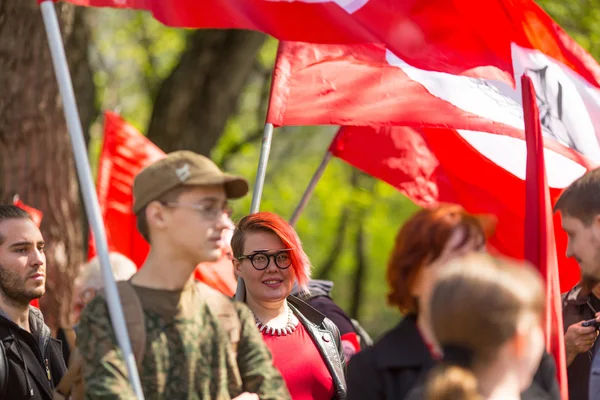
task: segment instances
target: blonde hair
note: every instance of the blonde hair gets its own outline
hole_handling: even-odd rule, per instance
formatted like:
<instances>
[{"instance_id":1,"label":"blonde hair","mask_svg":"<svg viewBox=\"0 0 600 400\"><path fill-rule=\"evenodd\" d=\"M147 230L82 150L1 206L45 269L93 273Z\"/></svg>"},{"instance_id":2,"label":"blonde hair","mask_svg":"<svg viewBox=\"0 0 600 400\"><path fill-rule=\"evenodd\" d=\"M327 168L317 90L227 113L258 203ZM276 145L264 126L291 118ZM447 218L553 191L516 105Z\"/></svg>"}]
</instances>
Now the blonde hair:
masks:
<instances>
[{"instance_id":1,"label":"blonde hair","mask_svg":"<svg viewBox=\"0 0 600 400\"><path fill-rule=\"evenodd\" d=\"M531 314L541 319L545 309L545 298L542 281L540 274L530 266L519 262L496 258L483 254L473 254L450 262L441 270L430 302L432 330L444 352L444 363L434 369L430 375L425 390L425 399L430 400L481 400L476 377L471 367L474 363L479 364L493 361L500 347L517 333L517 326L524 315Z\"/></svg>"},{"instance_id":2,"label":"blonde hair","mask_svg":"<svg viewBox=\"0 0 600 400\"><path fill-rule=\"evenodd\" d=\"M103 289L104 285L100 263L97 255L81 267L81 271L75 282L75 288L80 291L90 288L97 290ZM116 281L127 280L137 272L137 268L134 262L127 257L118 252L111 252L109 255L109 259L114 276Z\"/></svg>"}]
</instances>

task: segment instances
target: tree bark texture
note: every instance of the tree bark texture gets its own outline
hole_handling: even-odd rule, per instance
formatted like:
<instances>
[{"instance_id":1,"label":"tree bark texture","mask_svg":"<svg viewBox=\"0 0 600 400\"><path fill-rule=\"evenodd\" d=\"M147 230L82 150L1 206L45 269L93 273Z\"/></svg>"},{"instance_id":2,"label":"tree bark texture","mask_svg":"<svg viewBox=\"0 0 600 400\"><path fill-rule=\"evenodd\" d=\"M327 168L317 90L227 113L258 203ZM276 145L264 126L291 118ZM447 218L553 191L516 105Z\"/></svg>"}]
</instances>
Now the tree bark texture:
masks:
<instances>
[{"instance_id":1,"label":"tree bark texture","mask_svg":"<svg viewBox=\"0 0 600 400\"><path fill-rule=\"evenodd\" d=\"M77 270L84 257L84 245L82 231L82 209L71 147L40 10L35 0L2 0L0 4L0 95L0 202L9 204L16 193L27 204L43 211L44 215L41 228L46 243L47 269L47 292L40 301L47 323L55 329L67 311ZM82 20L82 10L59 3L56 7L70 63L85 132L94 114L94 87L87 59L87 29Z\"/></svg>"},{"instance_id":2,"label":"tree bark texture","mask_svg":"<svg viewBox=\"0 0 600 400\"><path fill-rule=\"evenodd\" d=\"M148 131L148 138L165 152L185 149L208 155L220 137L228 119L236 110L238 97L254 69L256 56L266 38L262 33L234 30L199 30L191 34L187 48L180 61L171 74L162 84L155 99L153 112Z\"/></svg>"}]
</instances>

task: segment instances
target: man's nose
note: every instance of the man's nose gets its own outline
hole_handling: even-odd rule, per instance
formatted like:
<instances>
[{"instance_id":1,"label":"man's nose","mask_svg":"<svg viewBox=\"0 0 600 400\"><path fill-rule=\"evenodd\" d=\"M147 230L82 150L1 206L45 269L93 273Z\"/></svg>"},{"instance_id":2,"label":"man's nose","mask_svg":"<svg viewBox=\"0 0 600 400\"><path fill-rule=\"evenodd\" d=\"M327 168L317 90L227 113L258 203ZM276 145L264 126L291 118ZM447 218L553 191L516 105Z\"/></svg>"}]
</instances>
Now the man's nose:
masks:
<instances>
[{"instance_id":1,"label":"man's nose","mask_svg":"<svg viewBox=\"0 0 600 400\"><path fill-rule=\"evenodd\" d=\"M30 257L30 262L32 266L40 266L45 264L46 257L44 251L36 248L31 252Z\"/></svg>"},{"instance_id":2,"label":"man's nose","mask_svg":"<svg viewBox=\"0 0 600 400\"><path fill-rule=\"evenodd\" d=\"M569 258L573 257L574 255L572 249L571 241L569 240L567 244L566 253L566 257Z\"/></svg>"}]
</instances>

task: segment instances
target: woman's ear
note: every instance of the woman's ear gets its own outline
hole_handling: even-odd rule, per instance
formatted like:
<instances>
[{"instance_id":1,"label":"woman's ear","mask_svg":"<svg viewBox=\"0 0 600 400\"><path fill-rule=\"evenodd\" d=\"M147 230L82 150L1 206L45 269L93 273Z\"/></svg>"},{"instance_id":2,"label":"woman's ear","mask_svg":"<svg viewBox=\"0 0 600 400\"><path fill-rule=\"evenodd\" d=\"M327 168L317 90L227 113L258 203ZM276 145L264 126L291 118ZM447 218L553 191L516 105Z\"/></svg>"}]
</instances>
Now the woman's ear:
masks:
<instances>
[{"instance_id":1,"label":"woman's ear","mask_svg":"<svg viewBox=\"0 0 600 400\"><path fill-rule=\"evenodd\" d=\"M232 261L234 269L234 272L237 277L241 277L242 276L241 271L241 263L239 260L234 258Z\"/></svg>"}]
</instances>

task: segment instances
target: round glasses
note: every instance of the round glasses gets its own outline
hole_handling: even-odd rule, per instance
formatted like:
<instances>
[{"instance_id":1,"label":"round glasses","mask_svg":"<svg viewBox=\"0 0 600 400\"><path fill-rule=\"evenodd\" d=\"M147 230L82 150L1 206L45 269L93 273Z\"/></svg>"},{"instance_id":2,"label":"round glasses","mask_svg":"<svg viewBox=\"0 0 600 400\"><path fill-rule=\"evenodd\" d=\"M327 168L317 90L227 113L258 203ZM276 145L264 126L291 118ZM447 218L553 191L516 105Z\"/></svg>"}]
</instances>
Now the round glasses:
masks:
<instances>
[{"instance_id":1,"label":"round glasses","mask_svg":"<svg viewBox=\"0 0 600 400\"><path fill-rule=\"evenodd\" d=\"M249 255L243 255L237 258L239 260L248 259L256 270L264 270L269 266L271 258L273 259L276 266L280 269L285 269L289 268L292 262L289 252L293 249L284 249L278 251L274 253L269 253L265 251L258 251L253 254Z\"/></svg>"}]
</instances>

